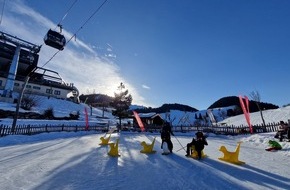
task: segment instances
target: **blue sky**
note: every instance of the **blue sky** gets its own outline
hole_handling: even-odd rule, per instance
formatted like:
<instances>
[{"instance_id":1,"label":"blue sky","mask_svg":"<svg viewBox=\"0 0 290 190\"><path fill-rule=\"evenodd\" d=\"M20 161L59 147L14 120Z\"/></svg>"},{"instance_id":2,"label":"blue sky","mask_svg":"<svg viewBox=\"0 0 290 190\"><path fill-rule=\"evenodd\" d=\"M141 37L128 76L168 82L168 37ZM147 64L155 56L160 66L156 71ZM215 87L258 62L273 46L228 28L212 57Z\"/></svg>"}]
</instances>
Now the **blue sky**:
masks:
<instances>
[{"instance_id":1,"label":"blue sky","mask_svg":"<svg viewBox=\"0 0 290 190\"><path fill-rule=\"evenodd\" d=\"M253 90L260 93L262 102L268 102L280 106L290 103L290 79L289 75L290 67L290 0L184 0L180 1L174 0L110 0L79 30L84 23L104 1L98 0L78 0L62 22L65 36L69 39L78 29L77 38L70 41L62 52L60 52L44 67L58 71L65 80L74 83L83 94L94 92L112 95L122 81L133 97L133 103L147 106L158 107L165 103L176 103L185 104L200 109L206 109L217 100L226 96L249 95ZM0 28L4 31L36 44L43 44L43 37L49 28L55 28L56 24L60 21L75 0L26 1L22 0L6 1L3 17ZM43 45L40 54L40 66L47 61L57 50ZM1 0L1 8L5 0Z\"/></svg>"}]
</instances>

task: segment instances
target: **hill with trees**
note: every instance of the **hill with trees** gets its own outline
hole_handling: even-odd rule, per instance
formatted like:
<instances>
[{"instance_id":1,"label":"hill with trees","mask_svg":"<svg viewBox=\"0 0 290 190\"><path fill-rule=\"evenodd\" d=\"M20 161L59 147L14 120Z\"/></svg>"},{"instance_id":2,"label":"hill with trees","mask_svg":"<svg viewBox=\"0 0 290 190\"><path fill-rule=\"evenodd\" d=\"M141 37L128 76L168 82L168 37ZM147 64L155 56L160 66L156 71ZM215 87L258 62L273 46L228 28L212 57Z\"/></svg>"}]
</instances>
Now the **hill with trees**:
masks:
<instances>
[{"instance_id":1,"label":"hill with trees","mask_svg":"<svg viewBox=\"0 0 290 190\"><path fill-rule=\"evenodd\" d=\"M169 111L170 110L177 110L187 112L194 112L199 111L199 110L193 107L186 105L175 103L165 103L160 107L154 108L150 107L132 106L131 110L135 110L139 113L148 113L152 112L159 113L165 113ZM235 96L227 96L229 97L225 97L221 98L208 107L207 109L221 108L225 107L234 106L237 108L234 110L229 110L233 112L234 113L228 113L228 115L232 115L230 116L242 114L242 111L239 100L239 97ZM90 105L94 107L98 107L109 106L113 102L114 98L103 94L90 94L88 95L82 95L80 96L80 100L81 102L85 102ZM269 103L259 102L260 108L263 110L275 109L279 108L279 106ZM251 113L259 111L258 107L256 102L252 100L249 100L249 108Z\"/></svg>"},{"instance_id":2,"label":"hill with trees","mask_svg":"<svg viewBox=\"0 0 290 190\"><path fill-rule=\"evenodd\" d=\"M146 108L140 108L134 110L141 113L148 113L152 112L159 113L165 113L170 111L171 110L177 110L187 112L194 112L198 111L198 110L194 108L187 105L180 104L176 103L172 104L164 104L160 107L156 108L150 108L152 107Z\"/></svg>"},{"instance_id":3,"label":"hill with trees","mask_svg":"<svg viewBox=\"0 0 290 190\"><path fill-rule=\"evenodd\" d=\"M227 96L229 97L225 97L221 98L215 102L210 106L207 108L209 109L226 107L231 106L236 106L238 109L237 108L236 112L241 112L239 113L234 114L236 115L243 113L240 105L239 97L235 96ZM269 103L259 102L260 108L263 110L275 109L279 108L279 106ZM252 100L249 100L249 111L250 113L259 111L259 109L256 102Z\"/></svg>"}]
</instances>

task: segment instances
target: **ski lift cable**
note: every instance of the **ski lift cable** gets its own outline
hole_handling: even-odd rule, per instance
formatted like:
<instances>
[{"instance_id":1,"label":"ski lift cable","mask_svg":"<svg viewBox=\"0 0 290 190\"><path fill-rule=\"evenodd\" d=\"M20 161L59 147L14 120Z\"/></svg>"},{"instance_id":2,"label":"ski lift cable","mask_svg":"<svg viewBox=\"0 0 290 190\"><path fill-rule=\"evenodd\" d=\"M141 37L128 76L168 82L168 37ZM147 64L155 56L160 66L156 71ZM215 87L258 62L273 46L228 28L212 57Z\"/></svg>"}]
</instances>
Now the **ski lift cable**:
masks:
<instances>
[{"instance_id":1,"label":"ski lift cable","mask_svg":"<svg viewBox=\"0 0 290 190\"><path fill-rule=\"evenodd\" d=\"M80 30L84 28L84 27L95 14L99 11L108 0L104 0L103 2L92 14L84 23L71 37L67 42L66 44L68 44L76 35ZM43 67L49 63L61 50L57 50L59 51L56 51L48 61L43 65L40 67Z\"/></svg>"},{"instance_id":2,"label":"ski lift cable","mask_svg":"<svg viewBox=\"0 0 290 190\"><path fill-rule=\"evenodd\" d=\"M75 33L71 38L70 39L68 42L76 35L77 32L78 33L89 21L103 6L108 0L107 0L103 1L103 2L93 13L84 23Z\"/></svg>"},{"instance_id":3,"label":"ski lift cable","mask_svg":"<svg viewBox=\"0 0 290 190\"><path fill-rule=\"evenodd\" d=\"M65 38L62 34L61 36L62 30L62 23L74 5L76 4L77 0L74 0L74 1L70 6L69 8L53 30L49 30L44 38L44 42L41 46L45 44L55 48L60 49L62 50L65 45ZM57 43L55 44L56 39L59 39L63 44L63 46L62 46ZM58 27L59 27L60 32L55 32ZM54 36L53 38L50 36Z\"/></svg>"},{"instance_id":4,"label":"ski lift cable","mask_svg":"<svg viewBox=\"0 0 290 190\"><path fill-rule=\"evenodd\" d=\"M78 0L75 0L67 11L63 17L59 22L55 28L56 30L57 27L61 27L62 29L62 24L61 24L64 20L72 8Z\"/></svg>"},{"instance_id":5,"label":"ski lift cable","mask_svg":"<svg viewBox=\"0 0 290 190\"><path fill-rule=\"evenodd\" d=\"M6 0L4 0L2 9L1 13L0 26L2 23L2 21L4 10Z\"/></svg>"}]
</instances>

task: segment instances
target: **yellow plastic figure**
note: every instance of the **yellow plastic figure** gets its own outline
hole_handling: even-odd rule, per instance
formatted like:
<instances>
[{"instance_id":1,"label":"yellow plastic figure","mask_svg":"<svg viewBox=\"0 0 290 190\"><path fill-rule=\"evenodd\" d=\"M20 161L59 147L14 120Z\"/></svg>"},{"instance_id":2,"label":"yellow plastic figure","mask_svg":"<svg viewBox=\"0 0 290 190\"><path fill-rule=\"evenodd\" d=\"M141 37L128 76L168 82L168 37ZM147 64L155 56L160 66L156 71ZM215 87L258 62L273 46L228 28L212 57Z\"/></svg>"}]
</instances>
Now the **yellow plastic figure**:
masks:
<instances>
[{"instance_id":1,"label":"yellow plastic figure","mask_svg":"<svg viewBox=\"0 0 290 190\"><path fill-rule=\"evenodd\" d=\"M157 151L153 150L153 149L156 137L155 137L151 144L148 144L144 141L141 142L142 147L143 145L143 150L139 151L142 153L146 153L151 154L149 153L154 153Z\"/></svg>"},{"instance_id":2,"label":"yellow plastic figure","mask_svg":"<svg viewBox=\"0 0 290 190\"><path fill-rule=\"evenodd\" d=\"M245 164L245 162L243 162L238 159L240 150L240 146L241 142L238 142L237 146L235 151L233 152L228 151L225 146L221 146L219 150L219 151L223 152L224 156L220 158L217 158L220 160L235 164L240 165Z\"/></svg>"},{"instance_id":3,"label":"yellow plastic figure","mask_svg":"<svg viewBox=\"0 0 290 190\"><path fill-rule=\"evenodd\" d=\"M108 153L108 155L115 157L120 156L118 152L118 148L119 140L118 138L116 141L116 143L109 143L110 149Z\"/></svg>"},{"instance_id":4,"label":"yellow plastic figure","mask_svg":"<svg viewBox=\"0 0 290 190\"><path fill-rule=\"evenodd\" d=\"M108 136L110 137L104 138L106 137L102 137L100 138L101 142L99 145L108 145L110 140L111 135Z\"/></svg>"},{"instance_id":5,"label":"yellow plastic figure","mask_svg":"<svg viewBox=\"0 0 290 190\"><path fill-rule=\"evenodd\" d=\"M193 159L198 159L198 154L196 150L195 151L195 147L194 144L191 148L191 153L190 157L195 158ZM201 153L201 157L203 158L207 157L206 153L205 155L202 149Z\"/></svg>"}]
</instances>

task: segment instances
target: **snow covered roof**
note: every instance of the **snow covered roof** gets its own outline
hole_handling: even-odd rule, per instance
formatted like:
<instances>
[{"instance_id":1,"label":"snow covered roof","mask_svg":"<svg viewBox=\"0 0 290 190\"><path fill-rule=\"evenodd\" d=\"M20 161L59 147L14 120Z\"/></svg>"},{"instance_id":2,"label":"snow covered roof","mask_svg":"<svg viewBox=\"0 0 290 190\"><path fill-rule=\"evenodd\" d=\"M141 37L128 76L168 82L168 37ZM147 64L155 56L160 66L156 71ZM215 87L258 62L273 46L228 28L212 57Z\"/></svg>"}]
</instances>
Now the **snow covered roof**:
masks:
<instances>
[{"instance_id":1,"label":"snow covered roof","mask_svg":"<svg viewBox=\"0 0 290 190\"><path fill-rule=\"evenodd\" d=\"M154 112L150 112L152 113L139 113L139 117L142 118L153 118L157 117L157 116L161 118L162 117L158 114Z\"/></svg>"}]
</instances>

